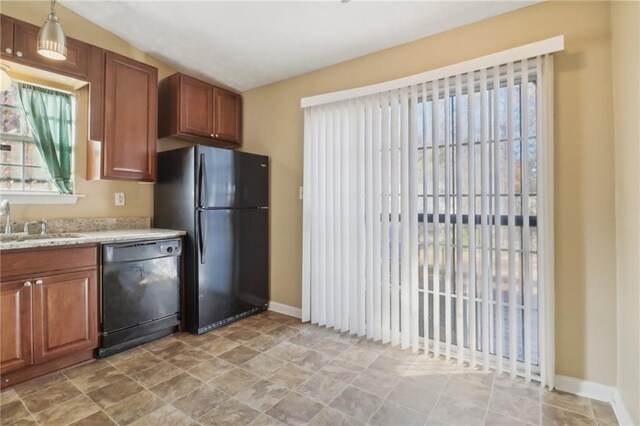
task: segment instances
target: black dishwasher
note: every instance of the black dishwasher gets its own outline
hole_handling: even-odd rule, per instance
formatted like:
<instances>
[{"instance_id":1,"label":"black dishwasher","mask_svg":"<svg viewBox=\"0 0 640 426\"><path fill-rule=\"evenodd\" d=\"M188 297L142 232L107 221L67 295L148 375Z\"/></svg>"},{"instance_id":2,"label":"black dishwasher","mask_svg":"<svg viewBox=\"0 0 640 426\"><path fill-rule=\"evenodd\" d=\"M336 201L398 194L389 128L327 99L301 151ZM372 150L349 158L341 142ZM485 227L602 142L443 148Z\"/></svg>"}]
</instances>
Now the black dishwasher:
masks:
<instances>
[{"instance_id":1,"label":"black dishwasher","mask_svg":"<svg viewBox=\"0 0 640 426\"><path fill-rule=\"evenodd\" d=\"M102 245L101 327L101 341L98 356L105 357L141 344L176 332L180 321L180 298L182 239L162 240L109 244Z\"/></svg>"}]
</instances>

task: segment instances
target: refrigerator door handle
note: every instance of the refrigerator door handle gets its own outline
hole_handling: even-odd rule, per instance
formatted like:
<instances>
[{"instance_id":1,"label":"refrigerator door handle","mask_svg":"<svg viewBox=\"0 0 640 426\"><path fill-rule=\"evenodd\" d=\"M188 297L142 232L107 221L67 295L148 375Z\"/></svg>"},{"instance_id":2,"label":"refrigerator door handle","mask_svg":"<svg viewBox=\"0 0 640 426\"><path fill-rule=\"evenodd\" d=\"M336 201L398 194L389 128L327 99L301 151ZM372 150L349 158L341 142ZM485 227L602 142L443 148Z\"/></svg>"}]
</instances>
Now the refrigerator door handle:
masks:
<instances>
[{"instance_id":1,"label":"refrigerator door handle","mask_svg":"<svg viewBox=\"0 0 640 426\"><path fill-rule=\"evenodd\" d=\"M198 213L198 246L200 254L200 263L205 265L206 261L206 252L207 244L206 246L207 234L207 222L206 218L207 212L200 210ZM205 218L203 221L203 217Z\"/></svg>"},{"instance_id":2,"label":"refrigerator door handle","mask_svg":"<svg viewBox=\"0 0 640 426\"><path fill-rule=\"evenodd\" d=\"M197 207L203 207L206 205L204 199L206 195L206 188L205 188L207 180L206 177L206 165L205 154L200 154L200 161L198 177L198 198Z\"/></svg>"}]
</instances>

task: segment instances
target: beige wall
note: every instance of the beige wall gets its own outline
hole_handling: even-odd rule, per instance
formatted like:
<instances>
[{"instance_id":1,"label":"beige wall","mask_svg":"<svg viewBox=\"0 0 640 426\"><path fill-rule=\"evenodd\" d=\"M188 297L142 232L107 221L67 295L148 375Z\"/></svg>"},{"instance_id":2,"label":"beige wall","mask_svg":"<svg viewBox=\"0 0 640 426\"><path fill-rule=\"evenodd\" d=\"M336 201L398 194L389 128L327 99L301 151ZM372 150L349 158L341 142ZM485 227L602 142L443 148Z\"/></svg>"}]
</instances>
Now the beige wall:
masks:
<instances>
[{"instance_id":1,"label":"beige wall","mask_svg":"<svg viewBox=\"0 0 640 426\"><path fill-rule=\"evenodd\" d=\"M77 91L77 100L75 166L75 176L76 193L86 195L75 205L16 205L12 206L12 219L27 219L73 217L138 216L152 216L153 208L153 185L113 181L86 181L86 154L88 107L87 88ZM65 31L68 36L99 46L157 67L159 71L159 78L163 78L174 72L171 68L138 50L119 38L78 15L61 5L57 5L57 12ZM41 25L50 9L49 2L35 1L2 1L0 8L2 13L36 25ZM114 204L114 192L125 192L126 205L118 208Z\"/></svg>"},{"instance_id":2,"label":"beige wall","mask_svg":"<svg viewBox=\"0 0 640 426\"><path fill-rule=\"evenodd\" d=\"M613 87L615 154L617 287L618 306L617 386L624 402L635 423L640 425L640 191L640 73L640 2L613 2L611 10Z\"/></svg>"},{"instance_id":3,"label":"beige wall","mask_svg":"<svg viewBox=\"0 0 640 426\"><path fill-rule=\"evenodd\" d=\"M561 34L565 35L566 49L556 55L555 67L556 97L555 205L556 233L556 325L557 373L612 385L616 382L616 329L614 197L614 175L609 2L553 2L535 5L500 16L249 91L244 93L244 149L271 155L271 300L300 308L301 300L302 203L298 198L298 188L302 183L303 115L299 105L302 97L371 84L413 74Z\"/></svg>"}]
</instances>

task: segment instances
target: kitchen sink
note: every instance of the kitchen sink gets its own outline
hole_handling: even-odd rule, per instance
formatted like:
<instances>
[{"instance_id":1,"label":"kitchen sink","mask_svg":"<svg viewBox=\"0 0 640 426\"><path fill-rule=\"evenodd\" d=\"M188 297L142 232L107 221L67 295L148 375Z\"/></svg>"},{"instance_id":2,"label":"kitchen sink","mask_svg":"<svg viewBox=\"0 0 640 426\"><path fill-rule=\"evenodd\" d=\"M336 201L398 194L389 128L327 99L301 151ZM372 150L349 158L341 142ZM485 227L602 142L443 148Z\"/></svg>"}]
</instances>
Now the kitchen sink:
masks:
<instances>
[{"instance_id":1,"label":"kitchen sink","mask_svg":"<svg viewBox=\"0 0 640 426\"><path fill-rule=\"evenodd\" d=\"M14 234L0 234L0 243L5 242L20 242L38 240L65 239L74 238L80 238L84 235L75 233L63 233L39 234L35 234L18 233Z\"/></svg>"}]
</instances>

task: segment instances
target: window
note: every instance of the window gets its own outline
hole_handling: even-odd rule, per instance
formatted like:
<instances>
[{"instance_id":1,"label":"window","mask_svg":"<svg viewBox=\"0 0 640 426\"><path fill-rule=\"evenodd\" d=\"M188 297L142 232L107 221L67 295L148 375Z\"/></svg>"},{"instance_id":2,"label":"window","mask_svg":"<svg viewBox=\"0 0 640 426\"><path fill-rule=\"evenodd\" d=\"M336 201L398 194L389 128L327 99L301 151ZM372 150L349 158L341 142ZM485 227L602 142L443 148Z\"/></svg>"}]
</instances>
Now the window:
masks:
<instances>
[{"instance_id":1,"label":"window","mask_svg":"<svg viewBox=\"0 0 640 426\"><path fill-rule=\"evenodd\" d=\"M423 129L426 116L427 133L418 132L418 201L420 244L420 261L419 274L420 292L424 292L424 283L428 283L429 337L434 338L434 279L424 279L424 270L431 278L434 273L435 213L439 222L438 251L438 295L440 307L440 342L444 344L446 331L445 268L446 251L450 249L451 307L452 344L457 347L455 315L458 292L457 279L462 279L460 287L463 295L464 325L469 325L470 276L470 232L475 232L476 292L476 323L482 322L482 245L482 160L480 126L473 126L473 132L469 136L469 94L464 92L460 98L460 105L456 105L457 98L453 88L447 101L442 95L437 102L440 140L436 144L435 163L432 133L433 100L429 98L418 102L418 129ZM509 207L508 164L514 164L514 186L515 260L516 311L517 319L517 360L524 363L524 288L523 265L527 255L532 287L531 314L532 365L538 365L537 330L538 317L537 280L537 216L536 207L537 191L536 160L537 156L536 119L536 88L535 75L531 75L526 91L516 80L512 94L513 134L512 158L508 155L507 102L508 94L506 84L500 86L498 97L490 87L485 94L488 117L487 152L490 175L487 195L490 200L488 221L491 227L500 226L502 237L500 247L496 247L496 238L492 231L489 235L490 277L491 291L494 295L499 291L504 302L501 319L503 326L503 357L509 359L509 280L508 211ZM497 318L495 296L492 296L489 306L489 353L496 355L495 329ZM473 122L480 122L481 101L479 89L472 93ZM469 162L472 157L475 162L474 189L469 186ZM475 351L482 352L482 328L477 328ZM449 199L445 198L445 169L448 174L450 188ZM470 348L469 329L464 327L464 348ZM449 139L448 167L445 168L445 136ZM496 159L499 164L502 178L496 188ZM499 122L494 121L494 101L498 100ZM527 141L523 141L521 119L528 128ZM497 286L496 261L500 263L501 285ZM499 198L502 212L497 216L493 203ZM419 323L423 325L424 305L421 298ZM527 254L523 250L525 235L529 240ZM434 170L438 175L438 187L434 189ZM523 202L528 202L526 219L523 215ZM444 108L448 109L449 123L445 123ZM476 205L472 217L470 208L472 201ZM528 185L522 185L523 176L528 177ZM458 218L462 218L462 227L457 226ZM528 155L522 156L523 149L528 149ZM420 336L424 338L424 329L420 328ZM438 196L438 212L434 211ZM445 222L449 223L448 230L444 229ZM525 219L529 226L523 227ZM425 225L427 243L425 248ZM457 145L458 135L462 140Z\"/></svg>"},{"instance_id":2,"label":"window","mask_svg":"<svg viewBox=\"0 0 640 426\"><path fill-rule=\"evenodd\" d=\"M9 89L0 93L0 106L2 113L2 121L0 131L0 190L6 193L18 192L33 193L69 194L73 192L72 147L73 141L75 101L74 96L66 92L14 81ZM21 90L28 101L21 100ZM25 110L24 105L30 105L30 111Z\"/></svg>"},{"instance_id":3,"label":"window","mask_svg":"<svg viewBox=\"0 0 640 426\"><path fill-rule=\"evenodd\" d=\"M366 88L303 99L305 110L303 257L303 317L313 322L407 348L432 352L435 356L518 375L552 384L554 375L552 359L553 339L553 281L552 92L553 60L549 55L499 62L494 56L478 60L476 70L468 62Z\"/></svg>"}]
</instances>

